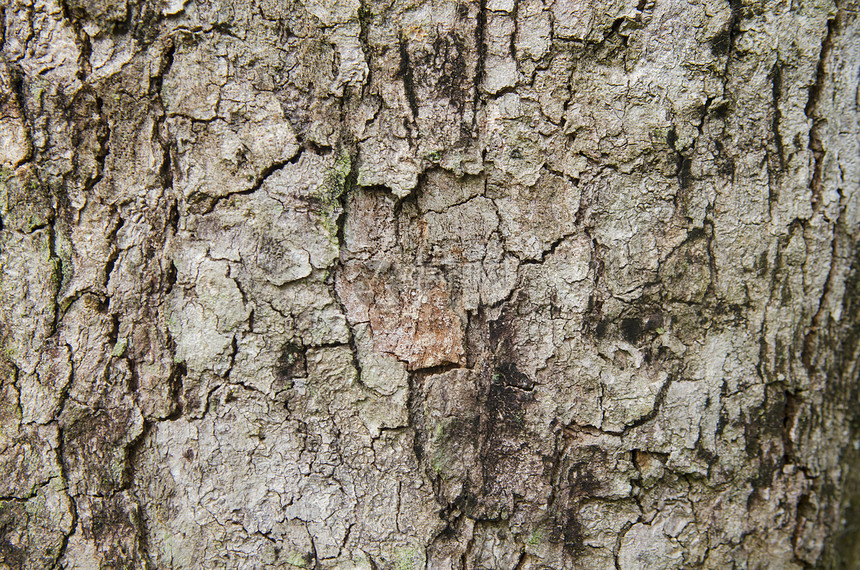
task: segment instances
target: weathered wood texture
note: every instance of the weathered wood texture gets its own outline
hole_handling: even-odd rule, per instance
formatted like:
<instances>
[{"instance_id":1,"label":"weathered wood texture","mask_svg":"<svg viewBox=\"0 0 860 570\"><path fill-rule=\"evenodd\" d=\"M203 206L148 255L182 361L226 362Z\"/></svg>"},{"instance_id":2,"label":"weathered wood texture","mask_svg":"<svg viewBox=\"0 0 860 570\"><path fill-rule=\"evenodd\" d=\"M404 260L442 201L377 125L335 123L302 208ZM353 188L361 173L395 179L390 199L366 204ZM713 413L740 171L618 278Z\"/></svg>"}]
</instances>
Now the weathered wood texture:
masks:
<instances>
[{"instance_id":1,"label":"weathered wood texture","mask_svg":"<svg viewBox=\"0 0 860 570\"><path fill-rule=\"evenodd\" d=\"M0 7L0 267L0 568L137 568L590 569L859 567L860 521L860 4L841 0L507 0L455 1L1 0Z\"/></svg>"}]
</instances>

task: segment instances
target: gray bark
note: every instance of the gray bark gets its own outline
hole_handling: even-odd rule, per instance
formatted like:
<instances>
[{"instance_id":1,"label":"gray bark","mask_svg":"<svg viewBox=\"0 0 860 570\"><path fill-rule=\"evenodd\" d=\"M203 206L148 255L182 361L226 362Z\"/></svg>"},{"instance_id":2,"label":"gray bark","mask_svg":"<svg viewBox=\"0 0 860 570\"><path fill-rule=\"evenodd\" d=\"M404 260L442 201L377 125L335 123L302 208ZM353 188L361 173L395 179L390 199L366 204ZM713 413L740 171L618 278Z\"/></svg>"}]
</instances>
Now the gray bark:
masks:
<instances>
[{"instance_id":1,"label":"gray bark","mask_svg":"<svg viewBox=\"0 0 860 570\"><path fill-rule=\"evenodd\" d=\"M860 6L849 1L575 0L232 2L221 0L3 0L0 4L0 267L0 568L291 568L434 569L859 567L860 507Z\"/></svg>"}]
</instances>

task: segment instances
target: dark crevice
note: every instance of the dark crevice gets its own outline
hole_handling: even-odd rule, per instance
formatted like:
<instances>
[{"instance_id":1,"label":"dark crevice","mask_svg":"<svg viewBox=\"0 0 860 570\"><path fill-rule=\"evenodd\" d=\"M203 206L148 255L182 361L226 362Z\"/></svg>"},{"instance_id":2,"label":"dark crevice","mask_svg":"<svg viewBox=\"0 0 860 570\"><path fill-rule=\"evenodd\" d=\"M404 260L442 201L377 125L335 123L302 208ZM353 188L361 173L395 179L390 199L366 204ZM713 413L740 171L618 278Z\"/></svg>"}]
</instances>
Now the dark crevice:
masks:
<instances>
[{"instance_id":1,"label":"dark crevice","mask_svg":"<svg viewBox=\"0 0 860 570\"><path fill-rule=\"evenodd\" d=\"M149 90L150 97L158 98L161 102L161 93L163 85L163 80L165 76L170 70L173 64L176 48L175 43L172 38L168 38L165 43L165 50L160 60L157 74L150 79Z\"/></svg>"},{"instance_id":2,"label":"dark crevice","mask_svg":"<svg viewBox=\"0 0 860 570\"><path fill-rule=\"evenodd\" d=\"M832 18L827 21L827 31L823 40L816 71L815 83L809 89L809 93L807 103L805 107L805 113L807 117L813 119L826 77L826 62L833 45L833 37L837 28L837 18Z\"/></svg>"},{"instance_id":3,"label":"dark crevice","mask_svg":"<svg viewBox=\"0 0 860 570\"><path fill-rule=\"evenodd\" d=\"M510 54L514 61L517 62L517 54L516 43L519 33L519 22L518 18L519 6L519 0L514 0L514 7L510 15L514 25L514 30L510 37L509 48ZM519 68L518 62L517 67L519 71Z\"/></svg>"},{"instance_id":4,"label":"dark crevice","mask_svg":"<svg viewBox=\"0 0 860 570\"><path fill-rule=\"evenodd\" d=\"M264 169L256 179L253 185L248 189L229 193L221 196L203 198L210 203L202 212L203 216L215 210L224 201L237 196L251 195L258 191L270 176L279 170L290 164L297 164L303 153L304 149L300 147L297 153L291 159L276 162Z\"/></svg>"},{"instance_id":5,"label":"dark crevice","mask_svg":"<svg viewBox=\"0 0 860 570\"><path fill-rule=\"evenodd\" d=\"M349 170L343 178L342 182L339 186L339 192L334 198L338 203L342 211L335 221L337 229L336 234L339 253L345 251L346 247L345 238L345 231L347 204L350 196L353 191L358 188L357 183L359 172L359 153L357 149L358 145L354 142L351 149L342 149L341 152L348 152L349 160Z\"/></svg>"},{"instance_id":6,"label":"dark crevice","mask_svg":"<svg viewBox=\"0 0 860 570\"><path fill-rule=\"evenodd\" d=\"M6 6L0 6L0 52L5 51L6 37Z\"/></svg>"},{"instance_id":7,"label":"dark crevice","mask_svg":"<svg viewBox=\"0 0 860 570\"><path fill-rule=\"evenodd\" d=\"M346 249L346 243L345 232L347 204L350 195L357 186L359 156L356 143L352 140L352 150L341 149L341 152L348 152L350 159L350 169L343 179L340 192L335 198L340 206L341 212L335 221L337 229L336 236L338 247L338 259L330 277L327 281L331 296L337 304L341 314L347 316L348 312L335 286L338 276L343 269L343 256ZM352 359L352 363L356 373L356 380L360 385L373 392L374 391L363 384L363 370L358 355L358 350L353 325L347 321L348 343Z\"/></svg>"},{"instance_id":8,"label":"dark crevice","mask_svg":"<svg viewBox=\"0 0 860 570\"><path fill-rule=\"evenodd\" d=\"M230 380L231 373L235 364L238 353L238 344L237 335L233 334L231 341L231 346L229 359L229 363L226 371L223 375L224 380ZM241 382L233 382L234 384L238 384L250 389Z\"/></svg>"},{"instance_id":9,"label":"dark crevice","mask_svg":"<svg viewBox=\"0 0 860 570\"><path fill-rule=\"evenodd\" d=\"M485 76L485 69L487 52L488 48L486 42L487 5L485 0L480 0L477 14L475 32L475 43L477 54L477 60L475 68L474 82L474 86L472 127L473 131L477 128L478 107L482 99L481 95L482 91L481 87Z\"/></svg>"},{"instance_id":10,"label":"dark crevice","mask_svg":"<svg viewBox=\"0 0 860 570\"><path fill-rule=\"evenodd\" d=\"M602 41L600 42L601 44L607 41L611 36L617 35L621 39L622 47L627 47L628 38L620 33L622 25L626 22L627 18L625 17L619 17L614 20L610 29L609 32L605 34Z\"/></svg>"},{"instance_id":11,"label":"dark crevice","mask_svg":"<svg viewBox=\"0 0 860 570\"><path fill-rule=\"evenodd\" d=\"M805 114L814 122L809 134L809 148L813 154L814 160L813 172L809 185L811 191L813 212L820 207L821 195L821 181L825 151L821 140L820 129L824 121L818 115L818 105L826 78L826 66L833 44L833 37L837 31L838 25L837 19L829 19L827 33L824 38L817 68L815 84L810 88ZM832 240L830 256L830 265L816 312L812 319L810 328L804 339L801 355L801 359L808 373L813 373L813 355L819 330L822 326L825 310L825 302L829 295L833 285L834 269L838 263L839 234L845 209L840 205L840 210L837 218L834 222L834 236Z\"/></svg>"},{"instance_id":12,"label":"dark crevice","mask_svg":"<svg viewBox=\"0 0 860 570\"><path fill-rule=\"evenodd\" d=\"M400 64L397 75L402 81L405 93L411 112L413 122L417 120L419 111L417 97L415 92L414 77L408 49L408 41L401 32L399 35L399 46Z\"/></svg>"},{"instance_id":13,"label":"dark crevice","mask_svg":"<svg viewBox=\"0 0 860 570\"><path fill-rule=\"evenodd\" d=\"M302 147L311 153L319 156L324 157L329 155L334 151L333 147L325 145L321 145L316 142L309 140L305 140L301 142Z\"/></svg>"},{"instance_id":14,"label":"dark crevice","mask_svg":"<svg viewBox=\"0 0 860 570\"><path fill-rule=\"evenodd\" d=\"M819 60L817 65L815 82L809 89L809 94L805 110L806 116L813 121L809 134L808 148L812 152L814 160L813 173L810 183L813 211L817 210L821 201L821 184L823 160L825 153L821 138L821 131L827 120L819 116L818 106L826 79L826 67L833 44L833 39L838 27L838 20L834 18L827 21L827 32L823 40Z\"/></svg>"},{"instance_id":15,"label":"dark crevice","mask_svg":"<svg viewBox=\"0 0 860 570\"><path fill-rule=\"evenodd\" d=\"M677 178L681 189L685 190L689 188L691 181L691 173L692 159L683 155L680 151L677 154Z\"/></svg>"},{"instance_id":16,"label":"dark crevice","mask_svg":"<svg viewBox=\"0 0 860 570\"><path fill-rule=\"evenodd\" d=\"M169 189L173 187L173 171L172 156L170 151L169 136L164 126L163 122L156 122L153 128L155 132L154 139L160 142L162 149L162 160L159 172L160 181L163 189ZM175 200L171 206L172 209L168 218L175 230L177 224L174 222L178 221L178 212L174 213L176 206Z\"/></svg>"},{"instance_id":17,"label":"dark crevice","mask_svg":"<svg viewBox=\"0 0 860 570\"><path fill-rule=\"evenodd\" d=\"M64 533L58 553L54 563L51 567L51 570L63 569L61 561L64 556L68 546L69 539L76 531L79 524L79 519L76 500L66 489L66 494L71 504L71 510L72 522L70 532ZM57 439L58 444L57 451L57 459L60 470L60 476L63 482L68 486L68 479L69 470L65 458L65 440L63 427L59 427ZM58 418L65 404L65 398L64 398L58 414Z\"/></svg>"},{"instance_id":18,"label":"dark crevice","mask_svg":"<svg viewBox=\"0 0 860 570\"><path fill-rule=\"evenodd\" d=\"M780 131L780 122L782 117L779 105L782 94L782 66L778 60L774 65L771 72L772 88L772 110L773 114L772 125L772 132L777 152L779 169L784 171L786 167L786 160L782 137Z\"/></svg>"},{"instance_id":19,"label":"dark crevice","mask_svg":"<svg viewBox=\"0 0 860 570\"><path fill-rule=\"evenodd\" d=\"M112 247L105 264L104 275L104 281L103 286L105 291L109 288L111 276L117 260L120 254L120 250L117 246L117 239L118 233L125 223L125 220L115 211L116 216L116 220L107 236L107 240Z\"/></svg>"},{"instance_id":20,"label":"dark crevice","mask_svg":"<svg viewBox=\"0 0 860 570\"><path fill-rule=\"evenodd\" d=\"M75 43L79 50L78 69L77 78L83 82L87 79L84 70L86 66L85 62L88 56L88 49L83 45L86 34L82 31L82 27L79 20L82 15L78 13L70 7L67 0L59 0L60 8L64 19L68 22L74 33Z\"/></svg>"},{"instance_id":21,"label":"dark crevice","mask_svg":"<svg viewBox=\"0 0 860 570\"><path fill-rule=\"evenodd\" d=\"M795 463L794 442L792 434L798 416L800 403L793 392L786 390L784 393L785 400L782 430L783 451L784 455L783 464L789 464Z\"/></svg>"},{"instance_id":22,"label":"dark crevice","mask_svg":"<svg viewBox=\"0 0 860 570\"><path fill-rule=\"evenodd\" d=\"M705 231L710 279L704 297L706 299L715 299L717 295L716 287L718 278L718 271L716 259L715 244L715 231L714 224L711 218L713 206L709 204L706 209L706 216L702 226Z\"/></svg>"},{"instance_id":23,"label":"dark crevice","mask_svg":"<svg viewBox=\"0 0 860 570\"><path fill-rule=\"evenodd\" d=\"M418 373L426 376L445 373L454 370L467 368L459 364L453 363L446 363L428 367L418 368L412 371L414 373Z\"/></svg>"},{"instance_id":24,"label":"dark crevice","mask_svg":"<svg viewBox=\"0 0 860 570\"><path fill-rule=\"evenodd\" d=\"M612 435L621 436L627 434L631 430L646 424L650 422L656 418L660 411L666 398L669 389L674 380L673 376L670 373L662 384L656 396L653 407L648 413L633 421L624 425L623 429L619 432L605 429L600 429L601 432Z\"/></svg>"},{"instance_id":25,"label":"dark crevice","mask_svg":"<svg viewBox=\"0 0 860 570\"><path fill-rule=\"evenodd\" d=\"M532 265L539 265L545 262L547 257L554 254L559 246L568 239L576 235L576 231L572 233L564 234L551 243L548 248L541 251L540 259L526 259L520 260L521 266Z\"/></svg>"},{"instance_id":26,"label":"dark crevice","mask_svg":"<svg viewBox=\"0 0 860 570\"><path fill-rule=\"evenodd\" d=\"M413 446L413 453L419 466L422 465L424 457L424 450L420 435L417 418L420 413L421 402L417 390L416 384L420 379L413 372L407 375L408 390L407 395L407 420L408 426L413 432L412 442Z\"/></svg>"},{"instance_id":27,"label":"dark crevice","mask_svg":"<svg viewBox=\"0 0 860 570\"><path fill-rule=\"evenodd\" d=\"M367 0L360 0L360 5L358 11L358 18L360 27L359 36L359 40L367 67L367 76L362 87L362 96L367 95L368 89L372 83L373 77L373 53L370 46L369 39L369 35L370 29L374 16L370 8L367 4Z\"/></svg>"},{"instance_id":28,"label":"dark crevice","mask_svg":"<svg viewBox=\"0 0 860 570\"><path fill-rule=\"evenodd\" d=\"M169 387L169 397L171 400L172 411L164 418L167 420L175 420L180 418L184 411L183 401L182 397L184 386L183 380L187 374L187 369L184 361L173 365L169 376L167 380ZM171 354L175 354L175 343L171 337L169 340Z\"/></svg>"},{"instance_id":29,"label":"dark crevice","mask_svg":"<svg viewBox=\"0 0 860 570\"><path fill-rule=\"evenodd\" d=\"M151 425L145 418L140 432L134 439L127 443L124 449L124 463L121 484L117 491L130 490L134 479L134 470L135 458L139 455Z\"/></svg>"},{"instance_id":30,"label":"dark crevice","mask_svg":"<svg viewBox=\"0 0 860 570\"><path fill-rule=\"evenodd\" d=\"M742 18L743 12L742 0L729 0L730 10L730 15L725 37L722 37L713 45L718 46L714 54L720 55L724 54L726 58L723 77L724 82L728 81L729 73L729 68L738 32L738 24ZM725 83L724 84L724 93L725 91Z\"/></svg>"}]
</instances>

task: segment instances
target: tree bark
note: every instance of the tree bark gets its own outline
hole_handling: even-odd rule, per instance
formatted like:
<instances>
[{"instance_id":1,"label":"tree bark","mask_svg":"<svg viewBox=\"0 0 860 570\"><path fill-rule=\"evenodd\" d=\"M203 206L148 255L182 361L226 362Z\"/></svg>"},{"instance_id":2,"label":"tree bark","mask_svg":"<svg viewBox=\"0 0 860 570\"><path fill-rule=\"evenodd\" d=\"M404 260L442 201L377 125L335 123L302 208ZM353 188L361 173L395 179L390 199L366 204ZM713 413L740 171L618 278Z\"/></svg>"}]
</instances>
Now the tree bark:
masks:
<instances>
[{"instance_id":1,"label":"tree bark","mask_svg":"<svg viewBox=\"0 0 860 570\"><path fill-rule=\"evenodd\" d=\"M220 0L2 0L0 7L0 230L0 568L315 568L418 569L857 568L860 550L860 5L850 1L566 0L235 2Z\"/></svg>"}]
</instances>

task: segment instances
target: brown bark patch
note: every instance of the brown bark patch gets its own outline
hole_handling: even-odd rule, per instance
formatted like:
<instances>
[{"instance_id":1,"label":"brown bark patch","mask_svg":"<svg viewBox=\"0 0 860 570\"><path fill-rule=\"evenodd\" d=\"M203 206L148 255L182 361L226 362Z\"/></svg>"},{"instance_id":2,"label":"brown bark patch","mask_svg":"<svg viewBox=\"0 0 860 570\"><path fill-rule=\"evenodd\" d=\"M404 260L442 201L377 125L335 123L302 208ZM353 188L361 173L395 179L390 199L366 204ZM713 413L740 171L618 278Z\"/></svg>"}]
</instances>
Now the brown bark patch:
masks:
<instances>
[{"instance_id":1,"label":"brown bark patch","mask_svg":"<svg viewBox=\"0 0 860 570\"><path fill-rule=\"evenodd\" d=\"M351 263L338 276L336 287L351 323L369 322L376 350L394 355L406 363L409 371L448 364L461 365L464 357L464 327L462 319L451 296L451 292L441 273L431 269L398 269L390 267L377 271L368 263Z\"/></svg>"}]
</instances>

